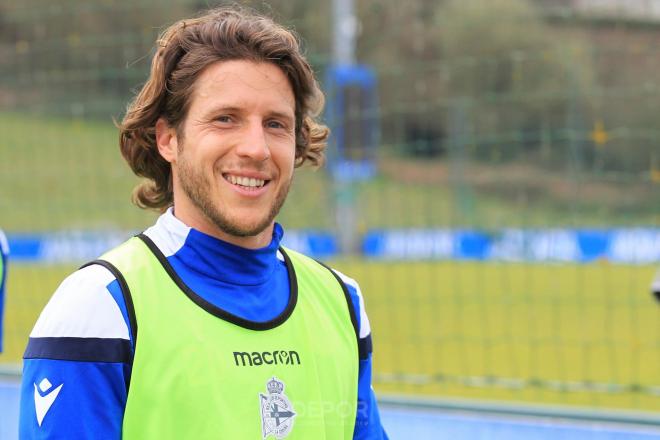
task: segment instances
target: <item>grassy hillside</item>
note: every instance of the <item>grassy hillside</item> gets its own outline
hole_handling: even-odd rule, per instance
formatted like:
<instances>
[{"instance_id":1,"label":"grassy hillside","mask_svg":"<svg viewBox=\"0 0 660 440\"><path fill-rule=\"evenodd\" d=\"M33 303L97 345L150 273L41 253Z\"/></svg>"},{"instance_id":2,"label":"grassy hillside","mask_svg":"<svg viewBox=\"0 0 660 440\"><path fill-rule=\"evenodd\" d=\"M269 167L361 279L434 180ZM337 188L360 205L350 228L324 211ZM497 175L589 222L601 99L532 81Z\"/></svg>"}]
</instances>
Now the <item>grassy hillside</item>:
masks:
<instances>
[{"instance_id":1,"label":"grassy hillside","mask_svg":"<svg viewBox=\"0 0 660 440\"><path fill-rule=\"evenodd\" d=\"M467 226L493 228L517 226L580 225L647 225L660 223L660 190L642 177L637 181L602 176L597 180L587 175L575 177L565 173L552 173L530 164L468 164L459 170L445 160L413 161L383 156L379 164L382 173L375 180L339 188L334 186L324 171L299 170L290 196L279 220L289 228L308 227L334 227L337 203L352 203L355 207L356 224L359 232L374 227L437 226ZM130 201L131 191L138 181L121 158L117 143L117 131L111 120L93 122L68 119L46 119L34 116L0 113L0 225L7 231L49 230L67 228L139 228L150 224L155 215L135 208Z\"/></svg>"}]
</instances>

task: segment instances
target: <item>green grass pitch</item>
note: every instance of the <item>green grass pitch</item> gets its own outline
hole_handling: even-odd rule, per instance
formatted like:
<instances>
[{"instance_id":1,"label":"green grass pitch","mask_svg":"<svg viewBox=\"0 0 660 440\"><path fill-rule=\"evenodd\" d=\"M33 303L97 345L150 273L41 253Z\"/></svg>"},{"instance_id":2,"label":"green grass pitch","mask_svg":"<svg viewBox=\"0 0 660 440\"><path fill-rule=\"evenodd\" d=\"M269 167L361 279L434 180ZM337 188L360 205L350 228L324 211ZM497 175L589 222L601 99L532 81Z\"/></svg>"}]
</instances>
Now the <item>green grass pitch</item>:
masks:
<instances>
[{"instance_id":1,"label":"green grass pitch","mask_svg":"<svg viewBox=\"0 0 660 440\"><path fill-rule=\"evenodd\" d=\"M588 265L551 265L508 263L442 262L379 262L356 259L344 259L330 262L334 267L359 280L364 294L373 332L375 348L375 386L378 392L447 397L462 397L660 411L660 369L660 309L647 290L655 268L650 266L628 266L599 263ZM6 304L5 353L0 356L0 364L17 364L34 321L59 282L74 268L21 265L11 267Z\"/></svg>"}]
</instances>

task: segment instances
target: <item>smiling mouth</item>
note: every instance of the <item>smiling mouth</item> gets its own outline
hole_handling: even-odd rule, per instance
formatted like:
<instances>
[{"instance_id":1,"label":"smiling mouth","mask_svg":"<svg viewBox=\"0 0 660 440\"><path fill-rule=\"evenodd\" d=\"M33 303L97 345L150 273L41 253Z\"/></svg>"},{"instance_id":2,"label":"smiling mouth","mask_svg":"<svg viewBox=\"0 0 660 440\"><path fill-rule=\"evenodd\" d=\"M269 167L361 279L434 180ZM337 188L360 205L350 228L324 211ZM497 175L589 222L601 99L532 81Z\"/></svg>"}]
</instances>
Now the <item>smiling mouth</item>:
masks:
<instances>
[{"instance_id":1,"label":"smiling mouth","mask_svg":"<svg viewBox=\"0 0 660 440\"><path fill-rule=\"evenodd\" d=\"M251 189L255 189L260 188L264 186L270 182L270 180L266 180L247 177L241 176L237 176L230 174L223 174L224 179L231 184L242 188Z\"/></svg>"}]
</instances>

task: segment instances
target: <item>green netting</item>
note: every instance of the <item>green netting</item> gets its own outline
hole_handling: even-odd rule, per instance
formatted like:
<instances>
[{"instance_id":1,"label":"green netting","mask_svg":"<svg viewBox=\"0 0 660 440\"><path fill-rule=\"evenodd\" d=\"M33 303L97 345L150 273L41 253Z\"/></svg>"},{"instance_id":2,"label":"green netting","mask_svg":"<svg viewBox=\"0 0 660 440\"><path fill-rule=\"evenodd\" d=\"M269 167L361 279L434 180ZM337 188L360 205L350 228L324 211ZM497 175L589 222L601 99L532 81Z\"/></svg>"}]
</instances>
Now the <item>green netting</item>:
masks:
<instances>
[{"instance_id":1,"label":"green netting","mask_svg":"<svg viewBox=\"0 0 660 440\"><path fill-rule=\"evenodd\" d=\"M400 2L359 2L361 29L357 57L374 68L378 79L380 138L376 179L337 189L325 171L300 170L280 220L287 228L335 229L338 197L353 207L356 237L376 228L472 228L494 234L505 228L534 228L659 226L660 222L660 82L660 22L543 11L524 1L466 2L416 1L402 9ZM361 282L375 337L375 387L382 392L531 401L659 411L660 403L660 309L647 292L655 268L651 265L504 262L374 261L355 255L341 257L330 263ZM128 231L147 227L156 217L130 205L130 191L137 181L120 158L113 118L121 118L126 104L145 78L153 43L161 27L200 8L196 2L177 1L163 7L162 2L58 1L47 4L25 0L0 4L0 139L0 226L9 234L65 230ZM11 266L6 303L5 346L0 365L17 364L34 320L58 284L76 266L26 263ZM299 30L322 81L328 64L331 27L325 2L272 2L272 12Z\"/></svg>"}]
</instances>

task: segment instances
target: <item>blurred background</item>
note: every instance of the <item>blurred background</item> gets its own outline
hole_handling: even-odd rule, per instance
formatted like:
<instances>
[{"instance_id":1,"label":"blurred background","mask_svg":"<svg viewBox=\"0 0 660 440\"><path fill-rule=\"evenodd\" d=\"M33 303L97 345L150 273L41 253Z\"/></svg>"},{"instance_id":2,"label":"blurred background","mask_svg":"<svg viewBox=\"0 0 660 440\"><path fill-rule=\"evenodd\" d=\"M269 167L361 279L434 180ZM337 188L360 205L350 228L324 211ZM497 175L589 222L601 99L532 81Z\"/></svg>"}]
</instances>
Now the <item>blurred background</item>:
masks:
<instances>
[{"instance_id":1,"label":"blurred background","mask_svg":"<svg viewBox=\"0 0 660 440\"><path fill-rule=\"evenodd\" d=\"M610 421L633 419L653 428L660 427L660 308L649 291L660 257L660 0L333 0L241 1L296 29L328 98L323 119L333 130L327 167L318 171L301 168L279 221L286 227L285 244L324 260L360 281L374 336L374 387L383 400L399 405L468 410L501 407L512 413L537 412ZM215 5L204 1L4 0L0 7L0 226L7 234L11 251L5 306L4 345L0 366L6 377L19 375L22 352L37 316L61 280L75 268L151 224L157 215L132 206L130 194L137 181L121 158L114 120L121 120L128 102L146 79L156 37L169 23Z\"/></svg>"}]
</instances>

